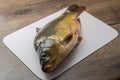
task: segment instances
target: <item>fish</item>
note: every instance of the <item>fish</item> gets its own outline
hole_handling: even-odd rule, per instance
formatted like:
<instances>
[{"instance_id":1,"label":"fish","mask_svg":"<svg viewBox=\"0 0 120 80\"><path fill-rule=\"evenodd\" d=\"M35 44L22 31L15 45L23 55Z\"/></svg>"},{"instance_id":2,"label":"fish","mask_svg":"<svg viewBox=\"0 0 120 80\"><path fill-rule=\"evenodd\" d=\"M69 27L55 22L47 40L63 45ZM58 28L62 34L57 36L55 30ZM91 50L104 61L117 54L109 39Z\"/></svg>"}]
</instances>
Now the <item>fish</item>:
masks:
<instances>
[{"instance_id":1,"label":"fish","mask_svg":"<svg viewBox=\"0 0 120 80\"><path fill-rule=\"evenodd\" d=\"M84 6L79 6L76 4L74 4L70 6L65 10L65 12L58 17L51 21L47 24L44 27L44 29L36 28L37 35L36 33L36 35L33 43L34 47L35 50L39 57L39 59L42 71L46 73L49 73L54 71L57 67L71 52L75 47L77 45L81 42L82 38L82 36L80 34L81 27L80 22L80 18L77 17L87 8Z\"/></svg>"}]
</instances>

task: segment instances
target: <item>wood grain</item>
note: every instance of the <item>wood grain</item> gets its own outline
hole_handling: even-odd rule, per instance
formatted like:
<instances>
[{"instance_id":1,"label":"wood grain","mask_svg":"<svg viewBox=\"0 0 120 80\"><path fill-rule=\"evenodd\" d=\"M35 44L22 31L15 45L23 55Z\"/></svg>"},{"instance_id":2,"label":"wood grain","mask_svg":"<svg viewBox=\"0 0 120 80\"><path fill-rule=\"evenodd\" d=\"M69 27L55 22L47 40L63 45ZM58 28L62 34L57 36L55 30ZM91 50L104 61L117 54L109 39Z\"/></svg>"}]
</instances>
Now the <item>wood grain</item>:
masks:
<instances>
[{"instance_id":1,"label":"wood grain","mask_svg":"<svg viewBox=\"0 0 120 80\"><path fill-rule=\"evenodd\" d=\"M15 0L0 0L0 80L39 80L25 65L14 56L10 50L8 50L2 42L2 39L7 35L34 22L57 11L72 4L76 4L86 6L87 8L87 12L91 13L93 15L101 20L114 28L120 33L120 0L73 0L19 0L21 1ZM54 79L57 80L120 80L120 34L119 36L108 44L103 47L95 52L91 55L64 73L56 78Z\"/></svg>"}]
</instances>

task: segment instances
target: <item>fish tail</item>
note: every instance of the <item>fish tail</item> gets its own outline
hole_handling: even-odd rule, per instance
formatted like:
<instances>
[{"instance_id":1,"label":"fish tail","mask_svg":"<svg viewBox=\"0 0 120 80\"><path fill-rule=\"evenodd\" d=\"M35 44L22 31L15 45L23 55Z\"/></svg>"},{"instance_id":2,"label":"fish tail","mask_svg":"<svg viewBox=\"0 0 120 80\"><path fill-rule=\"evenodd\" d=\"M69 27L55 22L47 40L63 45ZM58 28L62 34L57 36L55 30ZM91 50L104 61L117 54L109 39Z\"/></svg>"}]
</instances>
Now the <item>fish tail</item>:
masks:
<instances>
[{"instance_id":1,"label":"fish tail","mask_svg":"<svg viewBox=\"0 0 120 80\"><path fill-rule=\"evenodd\" d=\"M74 5L69 6L67 10L71 12L78 12L76 13L80 14L87 8L84 6L79 6L75 4L72 4Z\"/></svg>"}]
</instances>

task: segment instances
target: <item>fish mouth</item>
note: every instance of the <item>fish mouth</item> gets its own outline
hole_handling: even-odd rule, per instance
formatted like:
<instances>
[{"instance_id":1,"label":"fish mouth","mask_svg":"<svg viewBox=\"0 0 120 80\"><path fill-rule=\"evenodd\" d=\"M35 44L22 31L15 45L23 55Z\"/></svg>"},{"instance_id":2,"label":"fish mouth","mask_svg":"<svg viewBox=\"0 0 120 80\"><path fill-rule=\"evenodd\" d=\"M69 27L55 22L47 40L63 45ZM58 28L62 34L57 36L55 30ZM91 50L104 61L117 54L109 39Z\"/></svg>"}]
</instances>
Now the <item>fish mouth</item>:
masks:
<instances>
[{"instance_id":1,"label":"fish mouth","mask_svg":"<svg viewBox=\"0 0 120 80\"><path fill-rule=\"evenodd\" d=\"M56 46L57 42L55 40L51 39L47 39L43 41L42 41L39 47L38 53L42 53L39 55L40 60L41 68L43 72L48 73L52 72L55 66L55 62L56 58L54 57L55 55L53 54L57 52L55 50L58 48Z\"/></svg>"},{"instance_id":2,"label":"fish mouth","mask_svg":"<svg viewBox=\"0 0 120 80\"><path fill-rule=\"evenodd\" d=\"M43 72L47 73L51 73L49 72L53 71L53 69L54 65L49 63L49 57L42 57L40 61L41 67Z\"/></svg>"},{"instance_id":3,"label":"fish mouth","mask_svg":"<svg viewBox=\"0 0 120 80\"><path fill-rule=\"evenodd\" d=\"M49 73L53 71L53 65L50 64L44 67L42 67L42 71L46 73Z\"/></svg>"}]
</instances>

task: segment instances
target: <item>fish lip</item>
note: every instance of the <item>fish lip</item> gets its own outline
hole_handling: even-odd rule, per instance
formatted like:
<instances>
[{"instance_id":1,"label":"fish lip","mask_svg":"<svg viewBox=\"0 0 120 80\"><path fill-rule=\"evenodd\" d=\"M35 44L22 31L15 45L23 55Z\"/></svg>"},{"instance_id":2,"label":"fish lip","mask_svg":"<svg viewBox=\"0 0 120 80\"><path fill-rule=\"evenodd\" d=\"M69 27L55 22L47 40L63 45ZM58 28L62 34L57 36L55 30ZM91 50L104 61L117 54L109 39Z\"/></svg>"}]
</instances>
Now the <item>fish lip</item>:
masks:
<instances>
[{"instance_id":1,"label":"fish lip","mask_svg":"<svg viewBox=\"0 0 120 80\"><path fill-rule=\"evenodd\" d=\"M49 62L49 56L47 60L47 58L43 60L40 60L41 66L42 71L46 73L48 73L52 72L54 68L54 64L50 63Z\"/></svg>"},{"instance_id":2,"label":"fish lip","mask_svg":"<svg viewBox=\"0 0 120 80\"><path fill-rule=\"evenodd\" d=\"M51 64L47 65L43 67L42 66L42 71L46 73L49 73L53 71L53 65L49 65Z\"/></svg>"},{"instance_id":3,"label":"fish lip","mask_svg":"<svg viewBox=\"0 0 120 80\"><path fill-rule=\"evenodd\" d=\"M48 61L41 61L42 65L41 63L41 68L43 72L48 73L50 73L53 69L53 65L49 64L48 65Z\"/></svg>"}]
</instances>

